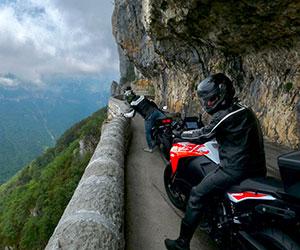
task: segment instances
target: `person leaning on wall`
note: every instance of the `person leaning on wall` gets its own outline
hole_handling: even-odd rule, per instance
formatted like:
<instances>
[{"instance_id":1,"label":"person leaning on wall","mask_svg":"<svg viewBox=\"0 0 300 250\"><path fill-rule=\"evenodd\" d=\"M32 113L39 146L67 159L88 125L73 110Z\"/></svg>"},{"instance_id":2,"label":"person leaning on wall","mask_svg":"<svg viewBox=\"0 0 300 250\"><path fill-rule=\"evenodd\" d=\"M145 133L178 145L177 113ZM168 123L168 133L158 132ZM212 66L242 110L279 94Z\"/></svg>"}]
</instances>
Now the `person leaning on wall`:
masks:
<instances>
[{"instance_id":1,"label":"person leaning on wall","mask_svg":"<svg viewBox=\"0 0 300 250\"><path fill-rule=\"evenodd\" d=\"M165 116L161 110L159 109L155 103L144 96L142 94L141 96L137 95L136 94L131 88L132 87L127 87L124 93L125 99L129 106L130 106L130 110L126 113L124 115L125 117L130 118L134 117L135 114L138 113L144 118L145 122L144 121L145 127L145 134L148 147L144 148L143 150L147 152L152 153L155 149L156 146L154 141L152 140L151 131L157 119L164 118Z\"/></svg>"}]
</instances>

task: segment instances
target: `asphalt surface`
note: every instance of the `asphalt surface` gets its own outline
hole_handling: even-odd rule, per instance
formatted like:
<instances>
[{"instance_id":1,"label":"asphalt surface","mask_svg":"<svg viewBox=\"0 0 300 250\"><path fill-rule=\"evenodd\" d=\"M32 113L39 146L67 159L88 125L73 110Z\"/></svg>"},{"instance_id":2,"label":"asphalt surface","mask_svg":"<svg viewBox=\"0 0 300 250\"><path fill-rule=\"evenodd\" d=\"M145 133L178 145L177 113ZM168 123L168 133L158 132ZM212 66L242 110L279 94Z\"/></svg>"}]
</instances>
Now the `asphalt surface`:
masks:
<instances>
[{"instance_id":1,"label":"asphalt surface","mask_svg":"<svg viewBox=\"0 0 300 250\"><path fill-rule=\"evenodd\" d=\"M146 147L146 143L144 131L144 122L138 115L131 122L133 134L132 139L127 157L127 162L125 172L125 180L126 184L125 197L125 226L126 250L161 250L165 249L164 243L164 239L168 237L174 239L178 237L180 223L183 213L171 205L168 199L164 188L163 179L163 175L165 164L157 149L154 153L148 153L143 151L143 147ZM191 249L211 250L216 248L210 238L204 233L197 231L191 242Z\"/></svg>"},{"instance_id":2,"label":"asphalt surface","mask_svg":"<svg viewBox=\"0 0 300 250\"><path fill-rule=\"evenodd\" d=\"M154 153L148 153L143 151L143 147L146 147L146 143L144 131L144 121L137 115L131 123L133 133L132 138L127 156L127 161L125 169L125 226L126 250L161 250L165 249L164 242L164 238L169 238L174 239L178 237L180 223L183 213L174 207L168 199L164 188L163 179L163 171L164 173L165 163L157 149ZM282 153L289 151L289 149L275 145L270 143L266 143L266 157L270 175L278 176L277 160L277 156ZM215 243L204 233L198 230L193 237L191 244L191 249L196 250L217 249Z\"/></svg>"}]
</instances>

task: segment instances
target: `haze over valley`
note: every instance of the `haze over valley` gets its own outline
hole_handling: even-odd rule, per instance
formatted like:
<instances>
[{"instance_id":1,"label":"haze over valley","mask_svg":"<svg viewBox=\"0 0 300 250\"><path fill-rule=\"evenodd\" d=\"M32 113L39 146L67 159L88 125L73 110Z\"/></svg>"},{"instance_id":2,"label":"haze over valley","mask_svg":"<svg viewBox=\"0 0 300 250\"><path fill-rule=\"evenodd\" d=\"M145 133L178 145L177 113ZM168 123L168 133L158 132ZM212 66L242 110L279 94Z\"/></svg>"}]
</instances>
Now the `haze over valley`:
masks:
<instances>
[{"instance_id":1,"label":"haze over valley","mask_svg":"<svg viewBox=\"0 0 300 250\"><path fill-rule=\"evenodd\" d=\"M109 93L109 80L105 78L101 79L94 77L69 77L53 76L45 81L48 83L43 87L33 87L32 85L24 83L17 86L10 86L2 84L0 79L0 112L1 116L0 123L0 184L5 181L25 165L39 155L48 148L54 146L57 139L65 130L75 123L89 115L107 104ZM6 79L12 78L16 81L16 77L12 75L5 75Z\"/></svg>"}]
</instances>

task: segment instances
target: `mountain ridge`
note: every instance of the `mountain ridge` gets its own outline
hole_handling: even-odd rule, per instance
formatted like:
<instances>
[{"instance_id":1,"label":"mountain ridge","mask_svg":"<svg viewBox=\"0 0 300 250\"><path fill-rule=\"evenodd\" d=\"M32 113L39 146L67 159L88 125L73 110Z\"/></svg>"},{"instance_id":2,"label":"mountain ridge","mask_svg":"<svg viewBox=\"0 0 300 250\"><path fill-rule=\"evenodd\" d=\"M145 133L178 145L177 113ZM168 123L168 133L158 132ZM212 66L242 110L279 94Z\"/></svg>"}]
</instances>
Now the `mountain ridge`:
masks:
<instances>
[{"instance_id":1,"label":"mountain ridge","mask_svg":"<svg viewBox=\"0 0 300 250\"><path fill-rule=\"evenodd\" d=\"M43 88L30 87L21 85L15 86L4 86L0 85L0 112L1 116L0 125L0 184L9 178L19 169L32 160L48 148L54 145L57 138L63 131L76 122L103 106L107 104L109 93L109 87L107 84L95 92L95 87L101 84L95 79L89 83L79 82L71 84L75 79L70 79L65 82L60 82L54 79L51 87Z\"/></svg>"}]
</instances>

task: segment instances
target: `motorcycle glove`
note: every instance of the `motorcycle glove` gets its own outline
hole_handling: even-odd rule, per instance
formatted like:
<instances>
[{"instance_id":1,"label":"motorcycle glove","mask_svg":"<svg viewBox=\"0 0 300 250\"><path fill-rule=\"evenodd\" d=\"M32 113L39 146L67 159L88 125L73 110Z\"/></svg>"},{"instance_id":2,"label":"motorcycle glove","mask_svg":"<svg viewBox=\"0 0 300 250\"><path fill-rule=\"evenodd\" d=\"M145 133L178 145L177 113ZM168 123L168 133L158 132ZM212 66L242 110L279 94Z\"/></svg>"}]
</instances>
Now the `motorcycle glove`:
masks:
<instances>
[{"instance_id":1,"label":"motorcycle glove","mask_svg":"<svg viewBox=\"0 0 300 250\"><path fill-rule=\"evenodd\" d=\"M199 135L200 137L203 133L202 128L201 129L197 129L193 130L185 131L181 133L181 138L184 139L190 139L199 138Z\"/></svg>"},{"instance_id":2,"label":"motorcycle glove","mask_svg":"<svg viewBox=\"0 0 300 250\"><path fill-rule=\"evenodd\" d=\"M126 113L124 113L124 117L128 118L132 118L135 114L135 110L132 109L132 110Z\"/></svg>"}]
</instances>

